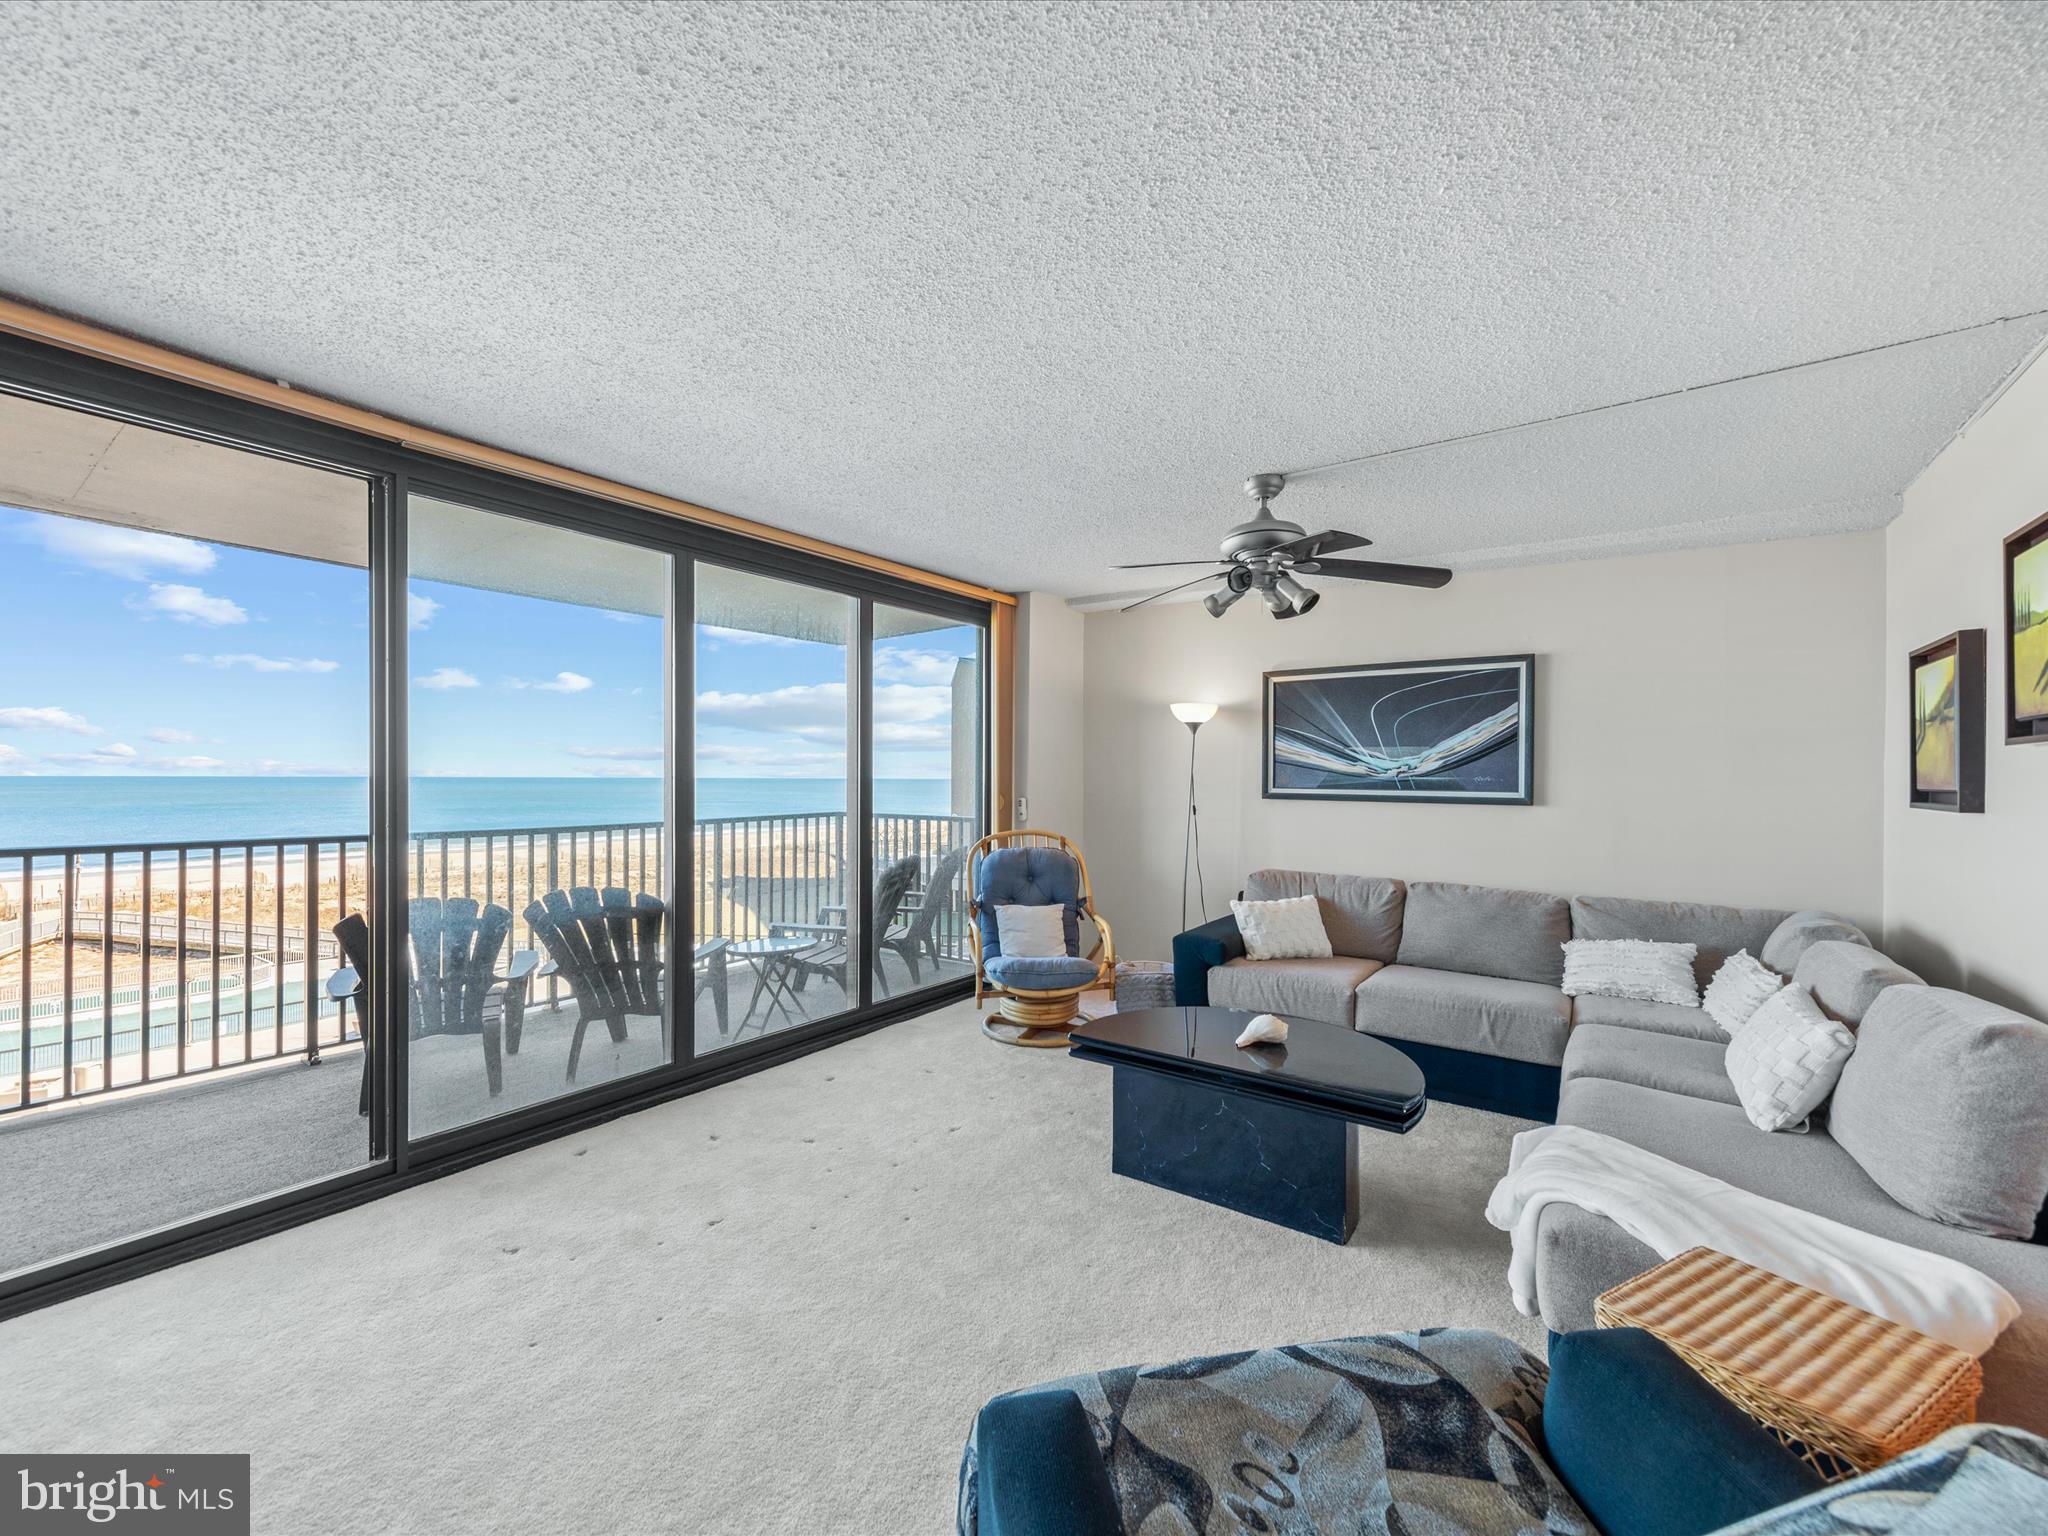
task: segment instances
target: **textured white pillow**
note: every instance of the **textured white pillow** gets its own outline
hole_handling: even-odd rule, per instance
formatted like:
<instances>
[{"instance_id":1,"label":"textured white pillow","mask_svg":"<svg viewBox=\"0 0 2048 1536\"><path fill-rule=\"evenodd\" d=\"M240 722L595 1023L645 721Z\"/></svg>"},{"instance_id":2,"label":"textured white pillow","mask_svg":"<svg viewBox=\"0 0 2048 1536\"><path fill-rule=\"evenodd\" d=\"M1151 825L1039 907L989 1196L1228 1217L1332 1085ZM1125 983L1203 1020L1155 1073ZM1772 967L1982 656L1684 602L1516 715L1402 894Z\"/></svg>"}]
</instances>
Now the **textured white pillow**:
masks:
<instances>
[{"instance_id":1,"label":"textured white pillow","mask_svg":"<svg viewBox=\"0 0 2048 1536\"><path fill-rule=\"evenodd\" d=\"M1742 950L1727 958L1711 980L1705 992L1702 1006L1724 1033L1732 1037L1751 1019L1758 1009L1786 984L1784 978Z\"/></svg>"},{"instance_id":2,"label":"textured white pillow","mask_svg":"<svg viewBox=\"0 0 2048 1536\"><path fill-rule=\"evenodd\" d=\"M1827 1018L1805 988L1787 984L1760 1006L1726 1048L1725 1067L1748 1117L1759 1129L1805 1131L1810 1113L1828 1097L1855 1045L1854 1035L1844 1026Z\"/></svg>"},{"instance_id":3,"label":"textured white pillow","mask_svg":"<svg viewBox=\"0 0 2048 1536\"><path fill-rule=\"evenodd\" d=\"M1312 894L1268 901L1231 901L1231 908L1245 942L1247 958L1254 960L1331 957L1333 952L1320 912L1318 898Z\"/></svg>"},{"instance_id":4,"label":"textured white pillow","mask_svg":"<svg viewBox=\"0 0 2048 1536\"><path fill-rule=\"evenodd\" d=\"M1004 956L1020 958L1065 956L1064 906L1059 904L1045 905L997 904L995 910L1000 950Z\"/></svg>"},{"instance_id":5,"label":"textured white pillow","mask_svg":"<svg viewBox=\"0 0 2048 1536\"><path fill-rule=\"evenodd\" d=\"M1594 995L1698 1008L1699 995L1693 969L1698 949L1692 944L1623 939L1619 940L1573 940L1564 942L1565 964L1561 990L1568 996Z\"/></svg>"}]
</instances>

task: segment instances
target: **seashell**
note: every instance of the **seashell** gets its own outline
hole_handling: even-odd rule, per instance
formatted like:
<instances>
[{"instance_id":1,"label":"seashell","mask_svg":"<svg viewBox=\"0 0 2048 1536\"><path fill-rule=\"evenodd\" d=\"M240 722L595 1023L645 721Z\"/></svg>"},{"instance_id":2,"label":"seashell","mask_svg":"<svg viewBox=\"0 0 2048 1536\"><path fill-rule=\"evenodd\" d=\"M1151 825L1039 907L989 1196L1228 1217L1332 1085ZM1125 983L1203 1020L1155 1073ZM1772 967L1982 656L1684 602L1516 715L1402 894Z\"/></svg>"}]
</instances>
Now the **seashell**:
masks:
<instances>
[{"instance_id":1,"label":"seashell","mask_svg":"<svg viewBox=\"0 0 2048 1536\"><path fill-rule=\"evenodd\" d=\"M1288 1036L1288 1025L1286 1021L1270 1013L1263 1013L1254 1017L1235 1041L1236 1046L1243 1047L1258 1044L1284 1044Z\"/></svg>"}]
</instances>

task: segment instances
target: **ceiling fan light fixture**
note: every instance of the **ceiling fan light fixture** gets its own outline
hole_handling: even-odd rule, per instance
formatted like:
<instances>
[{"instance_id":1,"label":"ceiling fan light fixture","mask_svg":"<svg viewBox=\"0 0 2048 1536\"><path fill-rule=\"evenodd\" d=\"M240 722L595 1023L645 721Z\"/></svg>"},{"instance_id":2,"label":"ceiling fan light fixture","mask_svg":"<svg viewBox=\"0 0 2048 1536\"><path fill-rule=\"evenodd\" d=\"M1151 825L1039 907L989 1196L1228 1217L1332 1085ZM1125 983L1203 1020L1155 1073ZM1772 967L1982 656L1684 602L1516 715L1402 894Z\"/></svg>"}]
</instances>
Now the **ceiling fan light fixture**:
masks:
<instances>
[{"instance_id":1,"label":"ceiling fan light fixture","mask_svg":"<svg viewBox=\"0 0 2048 1536\"><path fill-rule=\"evenodd\" d=\"M1290 573L1282 572L1275 578L1273 589L1283 598L1291 616L1305 614L1319 602L1320 594L1297 581ZM1277 606L1273 609L1277 615L1282 611Z\"/></svg>"},{"instance_id":2,"label":"ceiling fan light fixture","mask_svg":"<svg viewBox=\"0 0 2048 1536\"><path fill-rule=\"evenodd\" d=\"M1227 584L1203 598L1203 605L1212 617L1221 618L1229 608L1243 596L1243 591Z\"/></svg>"},{"instance_id":3,"label":"ceiling fan light fixture","mask_svg":"<svg viewBox=\"0 0 2048 1536\"><path fill-rule=\"evenodd\" d=\"M1278 581L1270 581L1259 585L1260 594L1271 612L1276 617L1292 616L1293 605L1287 596L1279 590Z\"/></svg>"}]
</instances>

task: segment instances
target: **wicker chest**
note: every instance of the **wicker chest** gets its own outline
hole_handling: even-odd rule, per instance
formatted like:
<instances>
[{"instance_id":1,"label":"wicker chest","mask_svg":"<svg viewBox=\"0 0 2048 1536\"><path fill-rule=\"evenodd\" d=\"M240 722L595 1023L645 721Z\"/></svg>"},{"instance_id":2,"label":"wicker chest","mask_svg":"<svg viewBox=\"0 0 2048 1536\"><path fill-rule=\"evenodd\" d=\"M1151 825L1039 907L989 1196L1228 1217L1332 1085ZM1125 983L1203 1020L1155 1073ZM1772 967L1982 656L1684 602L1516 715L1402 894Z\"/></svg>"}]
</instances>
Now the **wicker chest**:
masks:
<instances>
[{"instance_id":1,"label":"wicker chest","mask_svg":"<svg viewBox=\"0 0 2048 1536\"><path fill-rule=\"evenodd\" d=\"M1114 997L1118 1010L1131 1010L1159 1007L1170 1007L1175 1004L1174 975L1171 963L1142 961L1121 961L1115 966Z\"/></svg>"}]
</instances>

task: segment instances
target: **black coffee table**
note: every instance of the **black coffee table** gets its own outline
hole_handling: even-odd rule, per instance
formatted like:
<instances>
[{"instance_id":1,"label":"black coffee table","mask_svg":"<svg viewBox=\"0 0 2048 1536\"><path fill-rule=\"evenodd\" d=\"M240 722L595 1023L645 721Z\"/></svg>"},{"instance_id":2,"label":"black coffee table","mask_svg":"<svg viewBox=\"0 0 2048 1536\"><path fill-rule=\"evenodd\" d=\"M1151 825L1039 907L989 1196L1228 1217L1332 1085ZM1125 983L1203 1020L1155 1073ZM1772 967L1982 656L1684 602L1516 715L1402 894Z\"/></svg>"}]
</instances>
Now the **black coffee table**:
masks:
<instances>
[{"instance_id":1,"label":"black coffee table","mask_svg":"<svg viewBox=\"0 0 2048 1536\"><path fill-rule=\"evenodd\" d=\"M1112 1167L1115 1172L1341 1244L1350 1237L1357 1220L1357 1127L1404 1133L1420 1121L1426 1108L1424 1075L1415 1062L1389 1044L1350 1029L1290 1017L1287 1044L1238 1047L1233 1042L1254 1015L1220 1008L1192 1007L1117 1012L1091 1021L1071 1031L1071 1056L1110 1064L1114 1070Z\"/></svg>"}]
</instances>

